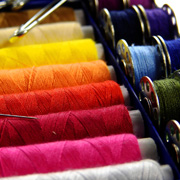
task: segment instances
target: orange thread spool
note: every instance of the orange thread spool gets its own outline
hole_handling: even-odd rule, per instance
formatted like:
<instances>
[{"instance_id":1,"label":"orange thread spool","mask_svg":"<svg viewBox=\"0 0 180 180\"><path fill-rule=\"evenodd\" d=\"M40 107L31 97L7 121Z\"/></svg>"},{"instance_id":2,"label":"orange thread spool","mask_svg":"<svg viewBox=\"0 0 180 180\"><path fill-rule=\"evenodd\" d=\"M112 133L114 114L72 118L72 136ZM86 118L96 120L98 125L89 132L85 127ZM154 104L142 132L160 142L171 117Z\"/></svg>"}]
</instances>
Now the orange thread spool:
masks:
<instances>
[{"instance_id":1,"label":"orange thread spool","mask_svg":"<svg viewBox=\"0 0 180 180\"><path fill-rule=\"evenodd\" d=\"M5 94L20 93L37 90L42 90L58 88L74 86L86 84L96 82L102 82L110 79L110 73L107 66L105 62L101 60L96 60L98 61L77 63L64 65L60 64L56 65L52 65L36 67L20 69L4 70L0 70L0 81L1 79L0 88L0 94Z\"/></svg>"}]
</instances>

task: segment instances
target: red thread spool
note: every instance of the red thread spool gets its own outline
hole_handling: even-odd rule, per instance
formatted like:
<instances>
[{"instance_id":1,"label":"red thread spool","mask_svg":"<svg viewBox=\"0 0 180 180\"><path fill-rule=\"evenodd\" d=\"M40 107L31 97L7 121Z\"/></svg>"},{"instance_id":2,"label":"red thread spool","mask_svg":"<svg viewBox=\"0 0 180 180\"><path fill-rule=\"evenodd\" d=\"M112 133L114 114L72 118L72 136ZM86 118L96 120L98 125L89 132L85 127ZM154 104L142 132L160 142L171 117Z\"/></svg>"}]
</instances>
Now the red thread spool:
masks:
<instances>
[{"instance_id":1,"label":"red thread spool","mask_svg":"<svg viewBox=\"0 0 180 180\"><path fill-rule=\"evenodd\" d=\"M127 134L120 135L108 136L90 139L86 139L70 141L63 141L43 144L23 146L18 147L6 148L1 148L0 151L0 176L2 177L18 175L23 175L35 173L44 173L62 171L71 169L75 169L95 167L117 164L121 164L127 162L138 161L142 159L140 150L139 145L137 139L134 135Z\"/></svg>"},{"instance_id":2,"label":"red thread spool","mask_svg":"<svg viewBox=\"0 0 180 180\"><path fill-rule=\"evenodd\" d=\"M82 139L88 137L107 136L112 134L129 133L133 133L132 122L128 111L126 106L122 105L118 105L114 106L91 110L74 111L70 111L52 114L43 115L35 116L39 119L30 119L14 118L8 117L0 119L0 132L1 136L0 141L0 147L9 146L26 145L30 144L50 142L54 141L63 140L73 140Z\"/></svg>"},{"instance_id":3,"label":"red thread spool","mask_svg":"<svg viewBox=\"0 0 180 180\"><path fill-rule=\"evenodd\" d=\"M24 93L16 94L0 95L0 113L4 114L21 115L29 116L46 114L72 110L93 109L93 108L104 107L120 104L124 104L124 99L119 85L113 81L107 81L100 83L94 83L80 86L64 88L49 90L36 91Z\"/></svg>"}]
</instances>

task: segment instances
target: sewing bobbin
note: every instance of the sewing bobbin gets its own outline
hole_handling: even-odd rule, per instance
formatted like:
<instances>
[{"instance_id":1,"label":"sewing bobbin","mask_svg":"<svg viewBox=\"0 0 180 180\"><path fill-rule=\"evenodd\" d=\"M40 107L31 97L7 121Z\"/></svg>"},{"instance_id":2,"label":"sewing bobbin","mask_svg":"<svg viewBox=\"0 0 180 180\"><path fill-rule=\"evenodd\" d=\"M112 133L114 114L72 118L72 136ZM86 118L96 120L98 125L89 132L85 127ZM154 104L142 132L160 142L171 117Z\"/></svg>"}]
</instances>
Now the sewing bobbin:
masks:
<instances>
[{"instance_id":1,"label":"sewing bobbin","mask_svg":"<svg viewBox=\"0 0 180 180\"><path fill-rule=\"evenodd\" d=\"M179 167L180 167L180 124L179 122L175 120L172 120L168 122L166 126L166 141L168 145L169 147L170 145L170 151L174 152L170 154L174 154L173 158Z\"/></svg>"},{"instance_id":2,"label":"sewing bobbin","mask_svg":"<svg viewBox=\"0 0 180 180\"><path fill-rule=\"evenodd\" d=\"M137 6L139 10L144 24L145 34L145 41L147 44L152 42L148 42L150 41L152 36L153 36L151 30L150 24L148 19L147 14L145 8L141 5L139 5ZM175 38L179 37L179 33L177 21L176 17L174 12L170 6L166 4L164 4L162 8L162 10L164 10L169 15L171 20L171 24L173 28L174 39L177 39Z\"/></svg>"},{"instance_id":3,"label":"sewing bobbin","mask_svg":"<svg viewBox=\"0 0 180 180\"><path fill-rule=\"evenodd\" d=\"M127 42L123 39L122 39L118 41L117 46L117 50L119 57L120 55L122 68L123 69L127 77L131 84L135 87L136 84L140 82L135 82L137 81L135 77L135 73L134 66L133 62L135 61L132 57L129 46L128 46ZM167 71L165 57L162 47L159 40L156 37L156 41L154 38L154 46L157 45L157 49L159 54L160 54L162 58L161 59L161 68L163 73L163 77L167 77Z\"/></svg>"},{"instance_id":4,"label":"sewing bobbin","mask_svg":"<svg viewBox=\"0 0 180 180\"><path fill-rule=\"evenodd\" d=\"M100 17L99 22L100 20L100 26L105 36L106 40L110 47L114 49L116 48L116 43L120 40L115 38L115 32L116 34L115 29L111 18L110 11L107 9L105 8L100 11ZM140 39L142 45L143 44L145 43L144 28L144 27L141 15L139 9L138 10L137 6L133 5L132 8L136 13L138 17L140 26L141 27L142 35L143 35L141 41ZM122 28L121 26L120 28Z\"/></svg>"}]
</instances>

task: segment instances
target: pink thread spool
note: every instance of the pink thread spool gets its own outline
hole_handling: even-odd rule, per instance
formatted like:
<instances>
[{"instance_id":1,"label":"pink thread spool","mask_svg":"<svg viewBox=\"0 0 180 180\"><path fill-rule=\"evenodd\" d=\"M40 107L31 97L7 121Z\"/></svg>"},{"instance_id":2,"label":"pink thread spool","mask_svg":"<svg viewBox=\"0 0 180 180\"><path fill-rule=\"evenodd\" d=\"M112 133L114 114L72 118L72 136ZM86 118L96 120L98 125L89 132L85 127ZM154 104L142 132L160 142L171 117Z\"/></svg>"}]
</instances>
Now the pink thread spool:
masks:
<instances>
[{"instance_id":1,"label":"pink thread spool","mask_svg":"<svg viewBox=\"0 0 180 180\"><path fill-rule=\"evenodd\" d=\"M122 134L124 135L119 135L100 137L99 138L85 139L73 141L63 141L43 144L23 146L19 147L5 148L0 148L0 177L23 175L37 173L44 173L62 171L73 169L77 169L95 167L117 164L121 164L127 162L138 161L142 159L140 150L137 139L134 135L128 134Z\"/></svg>"}]
</instances>

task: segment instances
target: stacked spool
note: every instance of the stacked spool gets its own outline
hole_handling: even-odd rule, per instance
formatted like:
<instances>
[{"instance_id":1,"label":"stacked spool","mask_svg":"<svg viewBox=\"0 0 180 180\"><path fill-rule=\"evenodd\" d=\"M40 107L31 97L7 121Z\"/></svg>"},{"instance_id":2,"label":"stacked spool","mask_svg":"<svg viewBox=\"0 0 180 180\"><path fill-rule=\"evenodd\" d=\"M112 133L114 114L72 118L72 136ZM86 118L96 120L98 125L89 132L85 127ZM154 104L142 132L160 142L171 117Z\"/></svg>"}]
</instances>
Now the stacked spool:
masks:
<instances>
[{"instance_id":1,"label":"stacked spool","mask_svg":"<svg viewBox=\"0 0 180 180\"><path fill-rule=\"evenodd\" d=\"M91 178L97 169L101 177L105 176L109 177L114 172L117 178L121 178L114 171L118 167L118 172L123 174L125 171L127 177L131 177L127 173L127 169L133 170L136 166L136 171L141 172L144 167L148 171L158 167L157 176L169 179L174 178L170 166L160 166L156 161L158 161L158 156L155 143L151 138L139 139L144 137L144 123L141 114L138 110L130 110L131 103L127 89L116 82L117 78L113 67L106 65L103 49L102 45L97 45L92 39L83 39L83 37L89 38L94 37L92 33L92 28L84 27L79 26L80 37L73 37L78 34L71 28L73 32L64 35L60 34L54 35L60 27L50 23L47 25L40 25L36 27L21 39L12 40L13 44L9 44L7 37L15 30L13 28L1 29L3 33L7 32L6 38L2 39L0 53L1 59L0 84L1 140L0 138L1 150L1 168L4 170L0 176L3 177L32 174L37 173L45 173L58 172L55 176L63 178L71 173L73 180L77 171L60 173L63 171L78 169ZM149 176L143 174L140 178L137 173L137 178L142 179L147 178L152 179L154 174L150 172ZM140 161L143 159L152 159L153 161ZM61 27L66 27L67 23L66 21ZM72 33L72 40L68 35ZM106 168L110 170L106 175ZM33 178L27 176L21 178ZM165 172L168 176L163 176ZM53 31L52 27L57 28ZM60 38L51 37L52 35ZM36 175L41 178L42 175ZM45 29L46 35L43 34ZM54 175L48 174L49 177ZM73 25L77 24L73 21Z\"/></svg>"},{"instance_id":2,"label":"stacked spool","mask_svg":"<svg viewBox=\"0 0 180 180\"><path fill-rule=\"evenodd\" d=\"M105 37L109 45L113 49L115 49L117 44L120 39L125 39L129 45L142 45L151 44L151 37L155 35L160 35L167 40L171 40L179 37L178 27L175 15L171 7L165 5L161 8L146 9L141 5L133 5L132 7L124 10L109 10L106 8L102 9L99 14L99 18L100 26Z\"/></svg>"},{"instance_id":3,"label":"stacked spool","mask_svg":"<svg viewBox=\"0 0 180 180\"><path fill-rule=\"evenodd\" d=\"M145 78L141 80L144 76L148 76L153 81L164 79L169 77L171 73L179 69L179 30L175 14L170 6L166 4L161 7L156 6L147 8L143 3L134 5L128 9L124 9L127 7L125 0L121 10L116 3L116 8L109 7L104 1L95 1L96 6L102 7L98 14L99 15L100 25L103 34L113 51L115 56L118 56L120 65L137 94L140 96L140 100L158 129L165 143L167 142L174 144L170 151L176 157L174 159L178 167L180 162L180 145L179 141L180 127L178 121L170 121L172 119L179 120L179 96L178 81L174 82L170 82L170 80L165 80L163 84L163 88L157 90L149 80ZM165 133L165 126L167 130L167 136ZM171 125L172 129L168 124L168 120ZM144 94L140 94L142 90Z\"/></svg>"},{"instance_id":4,"label":"stacked spool","mask_svg":"<svg viewBox=\"0 0 180 180\"><path fill-rule=\"evenodd\" d=\"M180 131L179 120L179 110L180 106L179 101L179 78L178 80L179 68L179 38L178 27L175 15L172 9L167 5L165 5L161 8L149 9L145 9L140 4L136 7L133 8L140 14L141 19L139 24L143 25L141 29L141 35L137 37L131 36L130 32L126 30L123 37L123 30L119 27L123 27L120 23L124 13L127 13L129 9L122 11L109 11L105 8L100 15L102 25L106 33L105 36L110 40L110 44L117 53L120 60L120 65L134 88L134 89L139 96L140 93L140 100L144 106L157 128L165 143L168 142L168 147L170 143L170 151L178 167L180 162L180 156L179 151L180 147L179 138ZM134 37L141 41L141 43L133 39ZM175 76L171 74L175 71ZM143 39L145 43L142 45ZM175 80L172 76L176 77ZM131 27L131 29L135 29Z\"/></svg>"}]
</instances>

